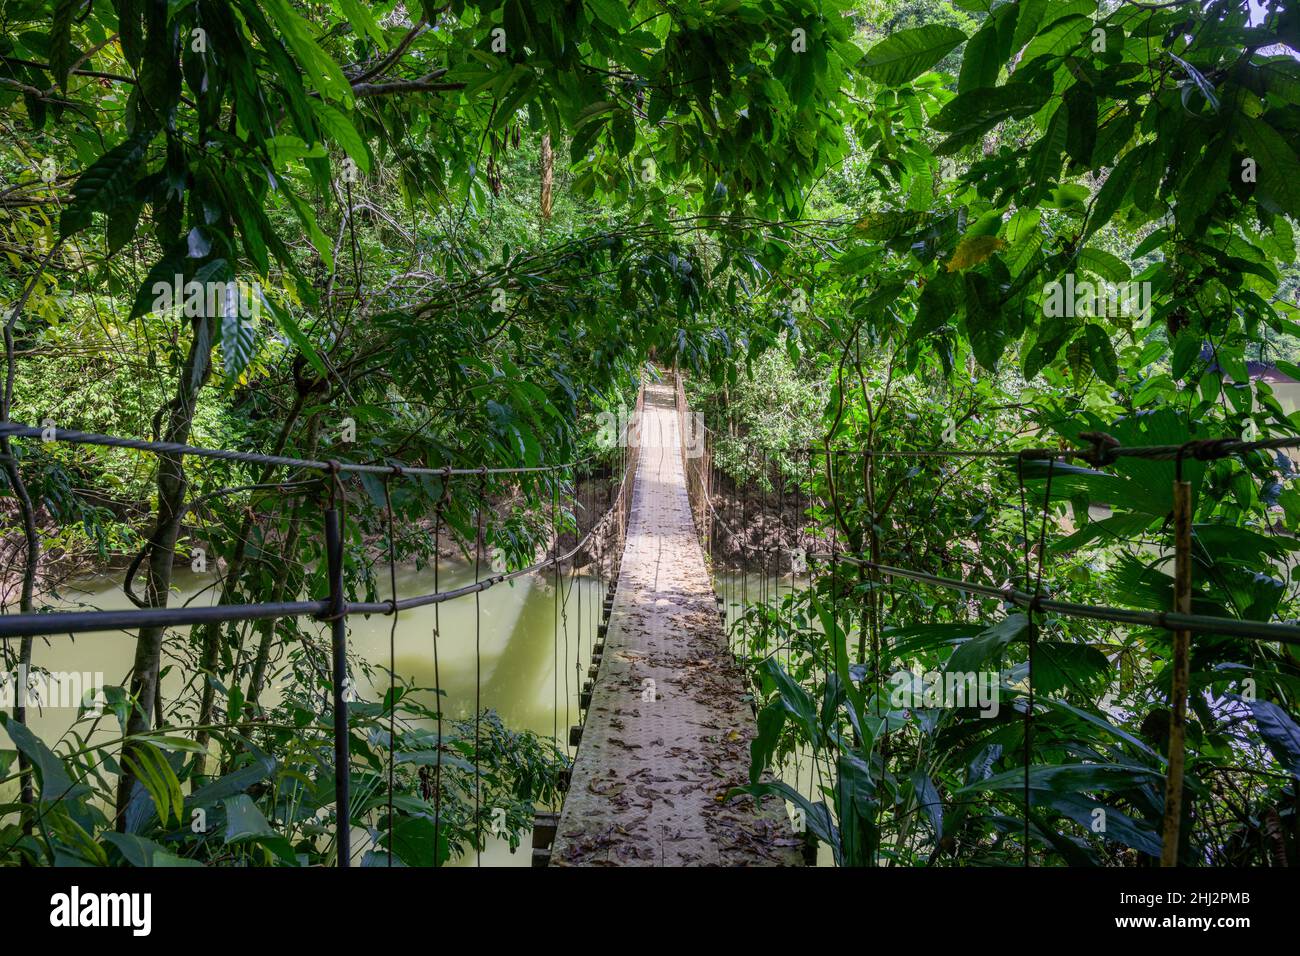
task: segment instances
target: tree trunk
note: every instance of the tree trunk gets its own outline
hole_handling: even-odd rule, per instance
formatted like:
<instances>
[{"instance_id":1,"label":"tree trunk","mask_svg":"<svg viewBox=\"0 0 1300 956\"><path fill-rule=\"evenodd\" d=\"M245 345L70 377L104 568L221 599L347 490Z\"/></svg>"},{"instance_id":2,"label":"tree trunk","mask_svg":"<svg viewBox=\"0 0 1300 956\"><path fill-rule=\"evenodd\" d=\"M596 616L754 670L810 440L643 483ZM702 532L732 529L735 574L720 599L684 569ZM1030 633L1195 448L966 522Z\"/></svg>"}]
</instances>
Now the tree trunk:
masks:
<instances>
[{"instance_id":1,"label":"tree trunk","mask_svg":"<svg viewBox=\"0 0 1300 956\"><path fill-rule=\"evenodd\" d=\"M19 606L20 614L33 612L34 591L40 556L40 541L36 525L35 508L17 465L10 438L4 435L0 440L0 459L19 508L25 543L25 559ZM32 659L33 637L22 637L20 641L18 671L19 685L16 689L13 718L17 724L26 724L26 682ZM4 327L4 340L7 362L6 382L0 402L0 420L9 421L14 377L14 346L12 321ZM20 799L24 805L33 805L34 797L30 762L25 753L19 750L18 763L21 776ZM33 821L29 816L23 823L23 834L32 833Z\"/></svg>"},{"instance_id":2,"label":"tree trunk","mask_svg":"<svg viewBox=\"0 0 1300 956\"><path fill-rule=\"evenodd\" d=\"M541 177L540 200L540 214L544 224L549 221L552 215L553 199L554 158L550 133L543 134L541 145Z\"/></svg>"},{"instance_id":3,"label":"tree trunk","mask_svg":"<svg viewBox=\"0 0 1300 956\"><path fill-rule=\"evenodd\" d=\"M158 500L155 524L148 541L148 556L146 602L150 607L164 607L168 604L176 541L186 512L186 484L182 454L160 453L157 477ZM190 348L168 415L163 442L184 443L188 441L198 395L211 372L212 320L200 317L195 323ZM158 688L162 644L166 629L162 627L143 627L138 634L130 687L133 704L127 726L127 736L147 733L151 728ZM124 762L118 783L116 824L119 831L125 832L126 814L134 779Z\"/></svg>"}]
</instances>

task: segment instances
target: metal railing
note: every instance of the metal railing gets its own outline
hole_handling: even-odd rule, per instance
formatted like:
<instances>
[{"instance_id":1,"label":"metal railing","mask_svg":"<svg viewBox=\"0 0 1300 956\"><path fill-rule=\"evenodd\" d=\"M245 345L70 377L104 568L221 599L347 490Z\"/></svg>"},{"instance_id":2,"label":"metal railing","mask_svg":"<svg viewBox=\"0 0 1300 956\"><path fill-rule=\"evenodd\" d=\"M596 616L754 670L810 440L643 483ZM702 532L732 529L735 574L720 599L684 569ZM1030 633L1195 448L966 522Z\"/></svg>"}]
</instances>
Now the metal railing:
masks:
<instances>
[{"instance_id":1,"label":"metal railing","mask_svg":"<svg viewBox=\"0 0 1300 956\"><path fill-rule=\"evenodd\" d=\"M1031 462L1045 467L1048 484L1043 508L1050 506L1050 485L1053 463L1075 459L1103 469L1125 459L1173 462L1174 598L1170 611L1155 611L1054 600L1042 593L1041 575L1034 592L948 577L872 561L862 554L839 550L808 552L805 557L835 564L846 563L885 577L897 578L944 589L996 599L1028 611L1032 630L1035 615L1045 613L1169 631L1173 636L1173 684L1162 837L1162 866L1175 866L1179 837L1184 751L1183 731L1187 715L1191 634L1208 634L1300 646L1300 624L1192 614L1192 499L1190 483L1183 480L1182 465L1185 460L1207 461L1300 446L1300 435L1250 441L1233 437L1194 440L1178 445L1125 446L1103 432L1081 434L1090 448L956 449L797 448L784 450L795 455L824 456L829 474L839 457L982 458L1016 461L1023 485L1023 466ZM733 541L743 542L743 537L717 512L713 500L713 434L706 426L702 445L706 450L694 468L688 468L688 488L699 534L711 556L714 528L721 525ZM679 428L692 418L680 373L675 379ZM783 547L759 549L740 544L742 551L785 552ZM1028 690L1032 702L1033 676L1030 668ZM1026 719L1032 720L1032 703Z\"/></svg>"},{"instance_id":2,"label":"metal railing","mask_svg":"<svg viewBox=\"0 0 1300 956\"><path fill-rule=\"evenodd\" d=\"M619 435L619 484L609 507L573 546L561 554L557 537L548 556L523 568L495 573L462 587L401 598L396 593L387 601L347 602L344 577L344 527L337 497L340 474L381 475L387 479L479 477L567 472L594 461L599 455L555 465L504 467L423 467L306 459L128 438L71 430L35 427L11 422L0 423L0 435L182 456L188 456L324 473L332 480L329 503L322 516L323 544L329 593L321 600L208 605L204 607L152 607L99 611L52 611L0 615L0 639L102 632L138 628L160 628L309 616L331 624L331 659L337 860L340 867L350 866L349 737L347 687L347 617L360 614L394 615L402 611L432 605L479 593L497 585L569 563L594 540L612 537L615 565L625 542L636 471L644 384L638 392L637 415L630 418Z\"/></svg>"}]
</instances>

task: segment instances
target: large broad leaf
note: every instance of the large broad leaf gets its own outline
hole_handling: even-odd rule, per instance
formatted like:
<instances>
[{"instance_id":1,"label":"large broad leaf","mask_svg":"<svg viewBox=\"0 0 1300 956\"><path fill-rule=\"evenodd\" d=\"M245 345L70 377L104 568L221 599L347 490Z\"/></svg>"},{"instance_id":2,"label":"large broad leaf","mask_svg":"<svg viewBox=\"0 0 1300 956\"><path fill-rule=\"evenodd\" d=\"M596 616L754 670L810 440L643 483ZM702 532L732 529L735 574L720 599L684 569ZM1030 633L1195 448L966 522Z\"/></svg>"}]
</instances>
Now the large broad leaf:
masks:
<instances>
[{"instance_id":1,"label":"large broad leaf","mask_svg":"<svg viewBox=\"0 0 1300 956\"><path fill-rule=\"evenodd\" d=\"M992 86L996 83L999 73L1009 56L1019 4L1004 4L993 11L970 40L963 54L958 87L959 93L978 87Z\"/></svg>"},{"instance_id":2,"label":"large broad leaf","mask_svg":"<svg viewBox=\"0 0 1300 956\"><path fill-rule=\"evenodd\" d=\"M1104 382L1113 385L1117 383L1119 373L1117 359L1114 347L1108 335L1100 326L1090 323L1084 328L1084 340L1090 351L1093 369Z\"/></svg>"},{"instance_id":3,"label":"large broad leaf","mask_svg":"<svg viewBox=\"0 0 1300 956\"><path fill-rule=\"evenodd\" d=\"M930 822L937 840L943 833L943 803L932 779L924 771L918 770L912 774L911 780L919 809Z\"/></svg>"},{"instance_id":4,"label":"large broad leaf","mask_svg":"<svg viewBox=\"0 0 1300 956\"><path fill-rule=\"evenodd\" d=\"M1006 325L1008 312L999 298L994 284L983 274L975 272L963 273L965 296L965 315L963 325L978 364L993 372L1006 347L1008 331Z\"/></svg>"},{"instance_id":5,"label":"large broad leaf","mask_svg":"<svg viewBox=\"0 0 1300 956\"><path fill-rule=\"evenodd\" d=\"M350 120L344 113L318 100L313 100L312 104L318 121L322 128L332 141L339 145L364 173L370 172L370 156L364 140Z\"/></svg>"},{"instance_id":6,"label":"large broad leaf","mask_svg":"<svg viewBox=\"0 0 1300 956\"><path fill-rule=\"evenodd\" d=\"M187 799L186 806L190 809L212 805L219 801L243 792L253 785L265 779L273 773L277 763L269 757L261 757L253 764L234 771L194 791Z\"/></svg>"},{"instance_id":7,"label":"large broad leaf","mask_svg":"<svg viewBox=\"0 0 1300 956\"><path fill-rule=\"evenodd\" d=\"M135 174L155 133L153 129L139 129L122 143L105 153L84 171L72 188L72 202L64 209L60 221L60 236L66 237L86 228L94 212L106 212L122 201L131 199L134 192Z\"/></svg>"},{"instance_id":8,"label":"large broad leaf","mask_svg":"<svg viewBox=\"0 0 1300 956\"><path fill-rule=\"evenodd\" d=\"M241 793L225 799L226 821L225 840L229 843L250 839L276 835L265 817L249 795Z\"/></svg>"},{"instance_id":9,"label":"large broad leaf","mask_svg":"<svg viewBox=\"0 0 1300 956\"><path fill-rule=\"evenodd\" d=\"M1047 103L1051 91L1041 86L1022 83L1018 84L973 89L949 101L931 120L931 126L938 131L951 134L948 140L934 151L940 154L950 153L1005 119L1022 118L1035 113Z\"/></svg>"},{"instance_id":10,"label":"large broad leaf","mask_svg":"<svg viewBox=\"0 0 1300 956\"><path fill-rule=\"evenodd\" d=\"M1158 783L1163 778L1160 773L1149 768L1119 764L1064 764L1053 766L1037 766L1029 768L1029 789L1063 793L1077 793L1091 791L1121 791ZM1025 784L1024 768L1017 768L965 786L959 793L990 790L1019 791Z\"/></svg>"},{"instance_id":11,"label":"large broad leaf","mask_svg":"<svg viewBox=\"0 0 1300 956\"><path fill-rule=\"evenodd\" d=\"M923 651L947 647L971 637L983 629L981 624L955 623L941 623L939 624L923 624L886 627L884 631L890 651L896 656L901 657Z\"/></svg>"},{"instance_id":12,"label":"large broad leaf","mask_svg":"<svg viewBox=\"0 0 1300 956\"><path fill-rule=\"evenodd\" d=\"M769 766L777 745L780 739L780 733L785 721L785 707L777 701L765 706L758 714L757 733L751 745L750 783L757 783L765 769Z\"/></svg>"},{"instance_id":13,"label":"large broad leaf","mask_svg":"<svg viewBox=\"0 0 1300 956\"><path fill-rule=\"evenodd\" d=\"M922 289L915 318L909 330L909 341L916 341L939 329L954 318L960 318L965 301L964 280L960 274L946 271L942 271L929 280Z\"/></svg>"},{"instance_id":14,"label":"large broad leaf","mask_svg":"<svg viewBox=\"0 0 1300 956\"><path fill-rule=\"evenodd\" d=\"M317 44L312 34L311 25L297 14L286 0L262 0L262 4L283 39L292 51L303 73L309 78L316 89L333 99L347 103L351 103L352 95L351 86L336 61Z\"/></svg>"},{"instance_id":15,"label":"large broad leaf","mask_svg":"<svg viewBox=\"0 0 1300 956\"><path fill-rule=\"evenodd\" d=\"M894 33L867 52L862 61L863 72L872 79L888 85L897 85L907 82L936 64L966 39L966 34L950 26L933 24Z\"/></svg>"},{"instance_id":16,"label":"large broad leaf","mask_svg":"<svg viewBox=\"0 0 1300 956\"><path fill-rule=\"evenodd\" d=\"M841 866L867 866L873 863L879 844L879 830L875 823L877 804L875 796L875 784L869 764L853 753L842 753L837 760L837 775L835 789L836 806L840 821Z\"/></svg>"},{"instance_id":17,"label":"large broad leaf","mask_svg":"<svg viewBox=\"0 0 1300 956\"><path fill-rule=\"evenodd\" d=\"M136 867L202 867L203 864L195 860L177 856L159 843L132 833L119 833L108 831L102 834L101 839L114 846L128 863Z\"/></svg>"},{"instance_id":18,"label":"large broad leaf","mask_svg":"<svg viewBox=\"0 0 1300 956\"><path fill-rule=\"evenodd\" d=\"M1236 117L1250 160L1255 160L1259 188L1285 212L1293 217L1300 217L1300 162L1288 141L1263 119L1242 113Z\"/></svg>"},{"instance_id":19,"label":"large broad leaf","mask_svg":"<svg viewBox=\"0 0 1300 956\"><path fill-rule=\"evenodd\" d=\"M992 656L1002 651L1010 642L1019 638L1028 627L1028 618L1023 614L1013 614L958 647L951 656L946 666L946 671L950 673L977 671Z\"/></svg>"},{"instance_id":20,"label":"large broad leaf","mask_svg":"<svg viewBox=\"0 0 1300 956\"><path fill-rule=\"evenodd\" d=\"M1162 846L1160 836L1151 828L1127 816L1117 809L1077 794L1054 795L1044 802L1048 806L1106 840L1120 843L1138 850L1150 856L1160 856Z\"/></svg>"},{"instance_id":21,"label":"large broad leaf","mask_svg":"<svg viewBox=\"0 0 1300 956\"><path fill-rule=\"evenodd\" d=\"M1058 179L1062 163L1062 156L1066 149L1068 128L1070 121L1067 108L1058 108L1052 115L1047 127L1043 134L1030 149L1025 166L1026 187L1022 190L1018 204L1022 208L1036 208L1049 189Z\"/></svg>"},{"instance_id":22,"label":"large broad leaf","mask_svg":"<svg viewBox=\"0 0 1300 956\"><path fill-rule=\"evenodd\" d=\"M1036 645L1033 676L1035 688L1046 695L1061 690L1087 693L1095 683L1107 677L1110 672L1109 660L1099 650L1088 645L1065 642L1041 642Z\"/></svg>"},{"instance_id":23,"label":"large broad leaf","mask_svg":"<svg viewBox=\"0 0 1300 956\"><path fill-rule=\"evenodd\" d=\"M1281 707L1269 702L1256 700L1249 703L1261 735L1278 761L1295 777L1300 777L1300 727Z\"/></svg>"},{"instance_id":24,"label":"large broad leaf","mask_svg":"<svg viewBox=\"0 0 1300 956\"><path fill-rule=\"evenodd\" d=\"M1150 747L1147 743L1101 716L1074 706L1058 698L1044 696L1037 699L1038 704L1081 719L1130 744L1161 763L1165 762L1165 758Z\"/></svg>"},{"instance_id":25,"label":"large broad leaf","mask_svg":"<svg viewBox=\"0 0 1300 956\"><path fill-rule=\"evenodd\" d=\"M1135 172L1148 157L1149 144L1144 144L1131 150L1123 156L1110 172L1094 200L1082 239L1085 240L1108 222L1120 207L1132 186Z\"/></svg>"},{"instance_id":26,"label":"large broad leaf","mask_svg":"<svg viewBox=\"0 0 1300 956\"><path fill-rule=\"evenodd\" d=\"M33 765L39 785L42 800L51 803L67 799L76 799L89 793L89 787L82 783L74 783L60 758L43 743L28 727L9 718L6 714L0 713L0 724L5 728L18 750L27 756Z\"/></svg>"},{"instance_id":27,"label":"large broad leaf","mask_svg":"<svg viewBox=\"0 0 1300 956\"><path fill-rule=\"evenodd\" d=\"M47 38L50 68L60 88L66 92L68 76L72 68L76 52L71 40L71 29L73 21L82 6L77 0L55 0L50 28Z\"/></svg>"},{"instance_id":28,"label":"large broad leaf","mask_svg":"<svg viewBox=\"0 0 1300 956\"><path fill-rule=\"evenodd\" d=\"M778 696L777 703L781 706L802 725L809 742L817 745L820 741L820 732L818 724L816 703L806 690L787 674L774 657L767 657L759 668L771 681L776 688Z\"/></svg>"},{"instance_id":29,"label":"large broad leaf","mask_svg":"<svg viewBox=\"0 0 1300 956\"><path fill-rule=\"evenodd\" d=\"M392 830L391 838L394 857L411 867L428 867L439 866L450 857L450 848L447 840L448 826L436 827L432 818L425 816L413 816L401 819ZM387 853L383 852L383 859L387 863Z\"/></svg>"}]
</instances>

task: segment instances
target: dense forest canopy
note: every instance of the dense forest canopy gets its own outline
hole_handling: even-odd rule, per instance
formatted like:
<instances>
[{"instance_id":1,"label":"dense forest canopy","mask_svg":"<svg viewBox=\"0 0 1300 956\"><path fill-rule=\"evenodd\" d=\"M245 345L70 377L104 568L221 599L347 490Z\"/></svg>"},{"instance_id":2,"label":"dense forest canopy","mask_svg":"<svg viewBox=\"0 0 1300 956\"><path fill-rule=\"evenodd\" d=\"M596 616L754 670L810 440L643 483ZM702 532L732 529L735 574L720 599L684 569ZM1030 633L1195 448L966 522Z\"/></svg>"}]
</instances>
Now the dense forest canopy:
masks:
<instances>
[{"instance_id":1,"label":"dense forest canopy","mask_svg":"<svg viewBox=\"0 0 1300 956\"><path fill-rule=\"evenodd\" d=\"M298 457L440 467L553 465L600 453L597 417L630 402L643 372L679 367L717 437L715 464L733 484L802 494L818 541L874 561L984 582L1030 584L1072 601L1170 609L1173 463L1126 459L1107 467L975 459L831 458L829 451L1084 447L1100 433L1125 446L1300 435L1300 411L1277 383L1300 379L1295 223L1300 217L1300 8L1288 2L1089 0L619 0L420 3L270 0L0 0L0 283L7 369L0 420ZM740 622L760 709L753 789L796 802L838 863L1148 863L1158 856L1171 677L1168 631L1006 613L995 602L890 580L841 563ZM110 696L127 748L64 742L57 755L10 716L0 775L27 792L0 822L4 862L328 861L328 736L302 730L318 718L315 623L141 629L128 680ZM319 481L287 494L280 475L240 463L16 439L3 435L6 612L54 602L68 569L134 564L137 601L160 607L196 547L223 570L215 598L225 604L325 593ZM1289 645L1214 635L1193 644L1183 862L1294 864L1300 857L1300 673ZM1196 612L1259 621L1294 620L1300 603L1294 449L1183 462L1194 496ZM348 597L374 598L388 548L423 567L439 549L437 518L471 559L483 540L519 568L550 542L562 477L539 472L486 483L349 481ZM986 720L960 707L891 707L890 680L906 668L998 667L1023 682L1036 643L1034 735L1013 706ZM477 748L514 832L527 831L533 803L552 800L564 754L497 721ZM397 812L403 862L437 865L482 838L461 779L436 835L412 764L396 810L377 800L356 809L358 826ZM362 772L382 778L386 714L400 713L404 749L418 751L436 704L396 693L355 716ZM261 820L220 847L189 835L180 811L202 803ZM807 751L825 775L811 796L758 776ZM200 677L164 707L157 688L170 655L183 654ZM286 660L301 682L280 704L263 705L268 663ZM40 645L6 641L6 668L40 661ZM154 798L132 811L134 779Z\"/></svg>"}]
</instances>

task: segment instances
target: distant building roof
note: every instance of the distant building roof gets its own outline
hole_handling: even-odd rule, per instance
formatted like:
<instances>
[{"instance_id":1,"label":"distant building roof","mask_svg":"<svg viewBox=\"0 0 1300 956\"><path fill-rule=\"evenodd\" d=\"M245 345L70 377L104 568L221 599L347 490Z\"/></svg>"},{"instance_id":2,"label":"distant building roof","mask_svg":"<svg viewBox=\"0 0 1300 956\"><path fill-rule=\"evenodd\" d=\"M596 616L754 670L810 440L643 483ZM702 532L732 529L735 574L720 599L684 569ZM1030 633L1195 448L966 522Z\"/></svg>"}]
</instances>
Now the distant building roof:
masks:
<instances>
[{"instance_id":1,"label":"distant building roof","mask_svg":"<svg viewBox=\"0 0 1300 956\"><path fill-rule=\"evenodd\" d=\"M1247 361L1247 368L1251 379L1266 381L1272 383L1297 383L1296 379L1279 370L1276 366L1271 363L1256 361Z\"/></svg>"},{"instance_id":2,"label":"distant building roof","mask_svg":"<svg viewBox=\"0 0 1300 956\"><path fill-rule=\"evenodd\" d=\"M1245 362L1250 380L1260 380L1275 384L1298 383L1297 379L1279 370L1272 362L1252 361ZM1210 364L1208 371L1222 371L1219 366L1214 360L1214 353L1210 345L1205 344L1199 356Z\"/></svg>"}]
</instances>

